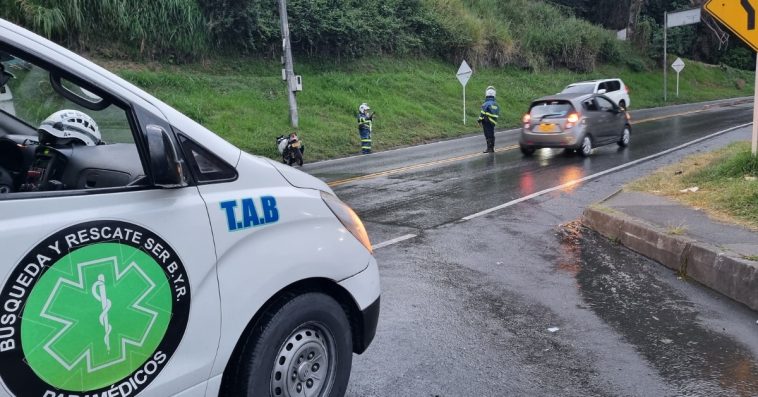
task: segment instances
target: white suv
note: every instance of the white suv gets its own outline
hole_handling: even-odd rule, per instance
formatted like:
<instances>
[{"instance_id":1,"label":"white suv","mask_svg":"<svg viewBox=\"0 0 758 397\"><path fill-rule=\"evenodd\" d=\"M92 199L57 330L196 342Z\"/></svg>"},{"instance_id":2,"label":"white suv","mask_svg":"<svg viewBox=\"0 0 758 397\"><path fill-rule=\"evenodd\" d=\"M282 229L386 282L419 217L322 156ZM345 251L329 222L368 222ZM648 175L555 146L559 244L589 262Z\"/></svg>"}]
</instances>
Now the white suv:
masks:
<instances>
[{"instance_id":1,"label":"white suv","mask_svg":"<svg viewBox=\"0 0 758 397\"><path fill-rule=\"evenodd\" d=\"M343 396L348 384L353 353L362 353L374 338L379 314L379 272L362 220L322 181L277 162L245 153L161 101L93 63L33 33L0 18L0 81L13 105L0 108L0 397L9 396L252 396Z\"/></svg>"},{"instance_id":2,"label":"white suv","mask_svg":"<svg viewBox=\"0 0 758 397\"><path fill-rule=\"evenodd\" d=\"M619 106L628 110L631 104L628 87L626 87L622 80L617 78L610 79L605 79L579 82L570 84L559 93L591 94L589 93L603 94L615 102Z\"/></svg>"}]
</instances>

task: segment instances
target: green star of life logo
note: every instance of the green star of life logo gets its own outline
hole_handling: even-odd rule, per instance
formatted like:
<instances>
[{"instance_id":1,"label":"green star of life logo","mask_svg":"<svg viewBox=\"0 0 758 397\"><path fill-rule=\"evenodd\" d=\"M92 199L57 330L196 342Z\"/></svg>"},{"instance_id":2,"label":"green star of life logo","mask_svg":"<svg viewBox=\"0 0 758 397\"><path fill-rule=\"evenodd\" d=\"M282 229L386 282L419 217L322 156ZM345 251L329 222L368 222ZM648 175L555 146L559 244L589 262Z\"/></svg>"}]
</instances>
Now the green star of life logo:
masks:
<instances>
[{"instance_id":1,"label":"green star of life logo","mask_svg":"<svg viewBox=\"0 0 758 397\"><path fill-rule=\"evenodd\" d=\"M152 356L165 335L172 315L172 294L166 274L153 258L139 249L119 243L99 243L77 249L60 258L40 279L29 296L23 315L21 327L21 341L27 362L40 378L55 388L78 391L92 390L108 386L128 376Z\"/></svg>"}]
</instances>

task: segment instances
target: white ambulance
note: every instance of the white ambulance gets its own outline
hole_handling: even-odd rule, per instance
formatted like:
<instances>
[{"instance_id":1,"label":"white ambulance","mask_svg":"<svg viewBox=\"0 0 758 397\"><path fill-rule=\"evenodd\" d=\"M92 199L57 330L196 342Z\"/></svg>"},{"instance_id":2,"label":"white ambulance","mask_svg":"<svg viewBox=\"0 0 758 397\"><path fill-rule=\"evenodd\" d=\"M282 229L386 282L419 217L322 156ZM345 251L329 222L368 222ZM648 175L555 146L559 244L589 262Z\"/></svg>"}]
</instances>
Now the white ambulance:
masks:
<instances>
[{"instance_id":1,"label":"white ambulance","mask_svg":"<svg viewBox=\"0 0 758 397\"><path fill-rule=\"evenodd\" d=\"M70 397L185 396L343 396L348 383L353 353L362 353L374 338L379 312L379 272L366 231L359 217L320 180L267 159L247 154L145 92L79 56L7 21L0 20L0 80L12 94L14 113L0 108L0 396Z\"/></svg>"}]
</instances>

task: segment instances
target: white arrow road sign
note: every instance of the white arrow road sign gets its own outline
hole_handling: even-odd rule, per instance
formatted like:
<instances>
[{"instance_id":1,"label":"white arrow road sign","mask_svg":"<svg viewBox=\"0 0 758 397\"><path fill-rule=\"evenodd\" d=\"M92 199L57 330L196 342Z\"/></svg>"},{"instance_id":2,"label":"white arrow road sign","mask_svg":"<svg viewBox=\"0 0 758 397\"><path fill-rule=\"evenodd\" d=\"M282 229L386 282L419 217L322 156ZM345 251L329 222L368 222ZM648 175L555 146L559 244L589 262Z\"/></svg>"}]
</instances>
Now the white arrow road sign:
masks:
<instances>
[{"instance_id":1,"label":"white arrow road sign","mask_svg":"<svg viewBox=\"0 0 758 397\"><path fill-rule=\"evenodd\" d=\"M466 110L465 89L466 85L470 78L473 72L472 70L465 60L463 60L456 75L463 87L463 120L464 126L466 123Z\"/></svg>"},{"instance_id":2,"label":"white arrow road sign","mask_svg":"<svg viewBox=\"0 0 758 397\"><path fill-rule=\"evenodd\" d=\"M458 72L456 73L457 77L461 84L465 87L473 72L465 60L464 60L460 66Z\"/></svg>"},{"instance_id":3,"label":"white arrow road sign","mask_svg":"<svg viewBox=\"0 0 758 397\"><path fill-rule=\"evenodd\" d=\"M680 73L683 69L685 66L685 64L681 58L677 58L673 64L671 65L674 70L678 73Z\"/></svg>"},{"instance_id":4,"label":"white arrow road sign","mask_svg":"<svg viewBox=\"0 0 758 397\"><path fill-rule=\"evenodd\" d=\"M677 82L676 95L678 98L679 94L679 80L680 72L684 69L685 65L681 58L677 58L673 64L671 65L674 70L676 71L677 75Z\"/></svg>"}]
</instances>

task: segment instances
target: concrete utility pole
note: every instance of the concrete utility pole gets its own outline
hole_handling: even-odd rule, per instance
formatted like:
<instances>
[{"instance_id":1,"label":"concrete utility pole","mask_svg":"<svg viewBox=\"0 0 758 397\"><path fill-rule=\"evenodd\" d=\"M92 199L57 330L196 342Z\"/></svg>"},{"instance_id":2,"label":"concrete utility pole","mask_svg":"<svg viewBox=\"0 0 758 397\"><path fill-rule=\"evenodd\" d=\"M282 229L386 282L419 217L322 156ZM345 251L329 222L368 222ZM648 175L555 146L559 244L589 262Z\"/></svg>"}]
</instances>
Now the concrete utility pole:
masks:
<instances>
[{"instance_id":1,"label":"concrete utility pole","mask_svg":"<svg viewBox=\"0 0 758 397\"><path fill-rule=\"evenodd\" d=\"M287 88L289 99L289 103L291 123L292 127L297 128L299 123L298 113L295 93L293 63L291 48L288 20L286 0L279 0L279 11L281 23L281 27L283 42L283 53L285 68L285 77L287 84Z\"/></svg>"},{"instance_id":2,"label":"concrete utility pole","mask_svg":"<svg viewBox=\"0 0 758 397\"><path fill-rule=\"evenodd\" d=\"M664 102L668 101L667 100L667 72L668 68L667 59L667 40L668 18L668 13L666 10L664 13L664 21L663 19L664 27L664 34L663 38L664 42L663 51L663 64L664 74L663 78L664 90Z\"/></svg>"}]
</instances>

